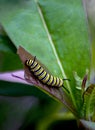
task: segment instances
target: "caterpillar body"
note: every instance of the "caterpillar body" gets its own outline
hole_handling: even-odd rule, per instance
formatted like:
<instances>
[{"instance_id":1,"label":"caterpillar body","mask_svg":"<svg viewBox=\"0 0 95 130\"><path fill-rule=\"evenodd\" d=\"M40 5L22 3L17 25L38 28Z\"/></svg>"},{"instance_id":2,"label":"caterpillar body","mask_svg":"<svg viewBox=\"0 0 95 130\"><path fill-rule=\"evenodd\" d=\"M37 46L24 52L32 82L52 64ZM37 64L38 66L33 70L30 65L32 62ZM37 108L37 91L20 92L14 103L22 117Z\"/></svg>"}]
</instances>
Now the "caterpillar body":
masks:
<instances>
[{"instance_id":1,"label":"caterpillar body","mask_svg":"<svg viewBox=\"0 0 95 130\"><path fill-rule=\"evenodd\" d=\"M36 76L39 80L40 81L45 84L49 86L60 87L64 86L63 85L63 80L65 80L54 76L53 76L47 72L44 68L44 67L41 66L40 63L37 62L36 57L35 55L34 59L30 59L26 60L25 64L28 66L30 71L35 75L33 76Z\"/></svg>"}]
</instances>

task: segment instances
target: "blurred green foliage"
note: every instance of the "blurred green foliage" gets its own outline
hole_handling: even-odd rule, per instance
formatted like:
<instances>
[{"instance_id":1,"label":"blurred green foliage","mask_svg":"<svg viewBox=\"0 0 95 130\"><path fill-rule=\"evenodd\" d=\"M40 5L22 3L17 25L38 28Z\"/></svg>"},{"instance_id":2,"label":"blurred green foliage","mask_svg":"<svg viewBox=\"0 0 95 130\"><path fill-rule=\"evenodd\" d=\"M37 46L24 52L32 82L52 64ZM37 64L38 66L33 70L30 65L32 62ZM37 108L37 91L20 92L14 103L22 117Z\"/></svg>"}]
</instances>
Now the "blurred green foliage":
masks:
<instances>
[{"instance_id":1,"label":"blurred green foliage","mask_svg":"<svg viewBox=\"0 0 95 130\"><path fill-rule=\"evenodd\" d=\"M70 98L72 101L76 111L80 115L80 110L82 106L80 90L76 89L76 84L73 73L77 72L80 77L83 78L85 74L86 69L90 69L90 46L89 42L88 29L86 19L86 17L82 3L82 1L78 0L47 0L49 1L41 0L16 0L18 1L12 0L0 0L0 25L1 23L0 30L0 71L5 72L19 70L23 69L23 66L16 52L19 45L23 47L33 55L37 57L49 70L53 75L63 78L67 78L72 79L70 83L66 82L65 85L70 92ZM68 113L68 110L60 103L55 101L36 87L18 83L13 83L2 81L0 81L0 93L1 97L0 106L0 129L3 130L13 129L16 130L20 128L20 130L27 128L31 124L35 130L45 130L53 120L59 119L62 117L58 116L54 119L56 113L64 113ZM64 120L67 118L70 119L75 119L71 114L68 118L63 114ZM35 103L31 104L32 100Z\"/></svg>"}]
</instances>

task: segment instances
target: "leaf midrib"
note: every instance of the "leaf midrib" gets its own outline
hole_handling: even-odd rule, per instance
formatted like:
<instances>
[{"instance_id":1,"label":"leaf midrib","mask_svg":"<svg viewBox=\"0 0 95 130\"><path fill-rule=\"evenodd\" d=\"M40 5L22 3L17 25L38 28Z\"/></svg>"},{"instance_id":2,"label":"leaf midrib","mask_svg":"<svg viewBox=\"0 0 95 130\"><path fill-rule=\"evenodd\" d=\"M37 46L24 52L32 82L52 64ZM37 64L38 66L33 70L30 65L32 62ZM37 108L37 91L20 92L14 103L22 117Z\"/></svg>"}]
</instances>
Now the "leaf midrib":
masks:
<instances>
[{"instance_id":1,"label":"leaf midrib","mask_svg":"<svg viewBox=\"0 0 95 130\"><path fill-rule=\"evenodd\" d=\"M62 73L63 78L67 79L67 77L65 73L60 60L57 54L56 47L55 49L54 43L49 31L47 24L46 24L44 16L40 6L37 0L34 0L37 6L38 12L42 21L44 27L48 37L50 44L51 45L55 56L60 69ZM77 108L74 96L73 94L68 80L66 80L66 85L68 86L66 86L68 89L70 93L71 98L74 104L75 108Z\"/></svg>"},{"instance_id":2,"label":"leaf midrib","mask_svg":"<svg viewBox=\"0 0 95 130\"><path fill-rule=\"evenodd\" d=\"M62 73L62 75L64 78L68 78L67 77L64 71L61 63L59 58L57 54L56 48L55 47L51 36L45 21L43 14L38 2L35 0L36 4L37 4L37 8L42 21L44 27L46 31L50 44L51 45L55 56L57 60L57 62L59 66ZM69 82L67 85L69 89Z\"/></svg>"}]
</instances>

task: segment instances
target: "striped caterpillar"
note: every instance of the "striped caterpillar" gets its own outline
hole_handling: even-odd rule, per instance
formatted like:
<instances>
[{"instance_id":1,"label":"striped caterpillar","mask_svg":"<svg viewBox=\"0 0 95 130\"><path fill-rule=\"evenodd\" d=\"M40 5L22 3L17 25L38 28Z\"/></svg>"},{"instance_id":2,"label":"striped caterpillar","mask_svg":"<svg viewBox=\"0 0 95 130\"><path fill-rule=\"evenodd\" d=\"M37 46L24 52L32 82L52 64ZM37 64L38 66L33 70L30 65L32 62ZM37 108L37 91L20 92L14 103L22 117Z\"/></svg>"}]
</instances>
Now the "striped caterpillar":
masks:
<instances>
[{"instance_id":1,"label":"striped caterpillar","mask_svg":"<svg viewBox=\"0 0 95 130\"><path fill-rule=\"evenodd\" d=\"M58 87L62 87L63 86L64 88L63 81L64 80L70 80L68 79L63 79L53 76L47 72L44 68L44 67L41 66L40 63L37 62L36 57L36 55L33 60L31 59L26 60L25 64L29 67L29 69L34 75L35 76L40 80L38 81L40 81L45 84L49 86Z\"/></svg>"}]
</instances>

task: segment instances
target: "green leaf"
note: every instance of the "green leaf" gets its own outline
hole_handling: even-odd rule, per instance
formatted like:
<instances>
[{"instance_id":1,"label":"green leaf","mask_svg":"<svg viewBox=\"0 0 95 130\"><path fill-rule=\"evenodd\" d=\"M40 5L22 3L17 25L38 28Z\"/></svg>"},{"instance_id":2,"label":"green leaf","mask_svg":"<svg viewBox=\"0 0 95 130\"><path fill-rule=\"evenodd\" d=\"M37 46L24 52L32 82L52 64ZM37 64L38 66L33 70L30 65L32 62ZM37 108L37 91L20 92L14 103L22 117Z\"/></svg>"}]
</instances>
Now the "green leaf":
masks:
<instances>
[{"instance_id":1,"label":"green leaf","mask_svg":"<svg viewBox=\"0 0 95 130\"><path fill-rule=\"evenodd\" d=\"M16 53L16 49L14 45L12 43L8 37L9 36L4 35L0 35L0 52L5 52L12 53Z\"/></svg>"},{"instance_id":2,"label":"green leaf","mask_svg":"<svg viewBox=\"0 0 95 130\"><path fill-rule=\"evenodd\" d=\"M4 28L8 35L14 43L17 46L21 45L28 49L32 54L37 55L38 58L49 67L52 73L52 70L54 74L57 75L65 77L64 70L70 79L72 76L72 71L76 71L80 73L80 75L85 73L82 72L85 68L89 66L89 60L85 59L89 56L89 49L87 32L87 28L85 22L85 16L83 10L82 4L79 0L75 1L76 0L72 0L72 2L69 2L65 0L53 1L54 0L47 1L39 0L39 4L32 0L26 1L20 1L8 0L10 1L5 0L5 1L1 0L0 3L1 10L0 12L0 16L1 22ZM80 60L80 59L82 55L82 60ZM80 61L80 66L78 66L78 65ZM43 53L45 55L42 57ZM6 6L6 10L4 9ZM11 12L10 10L11 7ZM84 51L84 56L83 54ZM71 60L74 59L73 61ZM61 68L61 73L60 71ZM80 71L81 68L81 72Z\"/></svg>"},{"instance_id":3,"label":"green leaf","mask_svg":"<svg viewBox=\"0 0 95 130\"><path fill-rule=\"evenodd\" d=\"M94 86L93 84L89 86L86 91L85 91L83 96L84 100L83 108L84 118L86 118L86 120L94 120L95 118L94 116L93 118L95 111L95 84Z\"/></svg>"},{"instance_id":4,"label":"green leaf","mask_svg":"<svg viewBox=\"0 0 95 130\"><path fill-rule=\"evenodd\" d=\"M76 112L72 104L72 102L69 98L70 94L69 96L69 91L67 91L67 88L63 93L62 88L63 87L59 88L61 87L55 87L49 86L46 84L44 84L33 75L29 69L25 64L25 62L27 59L27 58L31 59L34 57L29 53L25 50L25 49L20 46L17 52L18 53L21 60L24 66L24 75L25 79L30 85L34 85L36 86L43 91L51 96L55 99L56 99L67 106L76 116Z\"/></svg>"},{"instance_id":5,"label":"green leaf","mask_svg":"<svg viewBox=\"0 0 95 130\"><path fill-rule=\"evenodd\" d=\"M36 87L32 86L32 87L26 84L25 86L25 84L15 83L14 84L10 82L5 81L7 82L1 81L0 82L0 95L9 96L13 96L17 97L22 96L31 96L32 95L39 98L39 99L43 99L43 98L47 100L49 97L50 96L48 96L42 92L37 89Z\"/></svg>"},{"instance_id":6,"label":"green leaf","mask_svg":"<svg viewBox=\"0 0 95 130\"><path fill-rule=\"evenodd\" d=\"M71 81L69 85L68 80L64 85L69 89L70 93L70 98L71 98L76 109L80 108L81 104L82 103L76 102L79 98L80 97L77 98L75 85L75 81L73 77L73 71L77 72L80 77L83 77L86 69L87 67L89 70L90 61L89 52L89 43L87 29L86 21L84 11L81 0L73 0L69 1L65 0L49 0L47 1L43 0L39 0L38 2L34 0L20 0L14 1L16 0L0 0L0 21L3 27L7 34L17 48L20 44L23 47L33 55L37 57L49 70L53 75L63 78L67 78L71 79Z\"/></svg>"}]
</instances>

